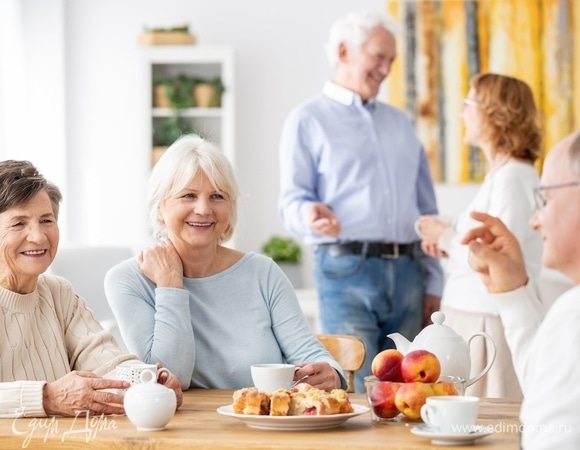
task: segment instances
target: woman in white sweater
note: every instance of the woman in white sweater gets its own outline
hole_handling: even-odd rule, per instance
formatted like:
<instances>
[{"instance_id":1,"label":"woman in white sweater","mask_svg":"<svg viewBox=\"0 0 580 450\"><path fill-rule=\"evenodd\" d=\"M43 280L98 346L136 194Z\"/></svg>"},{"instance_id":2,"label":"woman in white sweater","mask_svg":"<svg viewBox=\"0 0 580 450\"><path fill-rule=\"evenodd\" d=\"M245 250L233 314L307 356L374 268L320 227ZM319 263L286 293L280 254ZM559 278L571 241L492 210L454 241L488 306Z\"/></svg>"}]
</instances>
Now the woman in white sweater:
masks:
<instances>
[{"instance_id":1,"label":"woman in white sweater","mask_svg":"<svg viewBox=\"0 0 580 450\"><path fill-rule=\"evenodd\" d=\"M468 389L468 393L483 397L504 397L521 398L522 394L513 366L510 352L505 339L502 322L496 306L490 301L480 277L468 266L468 248L460 243L462 236L476 224L469 216L470 211L480 211L499 217L516 237L522 247L528 272L533 280L537 280L541 265L542 240L540 234L531 229L528 224L535 211L533 189L539 185L539 178L534 163L540 155L542 139L536 107L530 87L523 81L508 76L486 73L472 77L462 116L465 126L465 143L481 149L487 164L487 174L474 199L457 219L454 228L435 216L422 216L417 225L423 238L422 248L432 256L445 257L446 280L440 309L446 316L445 323L466 338L478 331L484 331L492 337L497 347L496 359L488 374ZM471 342L472 376L485 368L489 354L483 339L477 338Z\"/></svg>"},{"instance_id":2,"label":"woman in white sweater","mask_svg":"<svg viewBox=\"0 0 580 450\"><path fill-rule=\"evenodd\" d=\"M79 411L88 411L93 414L123 414L123 397L115 393L116 389L124 389L130 386L127 382L110 378L117 364L137 358L120 350L111 335L105 332L68 281L58 276L44 274L56 255L59 241L59 229L57 223L61 194L58 188L43 177L32 164L26 161L0 161L0 324L0 396L0 417L29 417L51 415L74 415ZM183 398L177 377L171 377L165 384L175 389L179 405Z\"/></svg>"}]
</instances>

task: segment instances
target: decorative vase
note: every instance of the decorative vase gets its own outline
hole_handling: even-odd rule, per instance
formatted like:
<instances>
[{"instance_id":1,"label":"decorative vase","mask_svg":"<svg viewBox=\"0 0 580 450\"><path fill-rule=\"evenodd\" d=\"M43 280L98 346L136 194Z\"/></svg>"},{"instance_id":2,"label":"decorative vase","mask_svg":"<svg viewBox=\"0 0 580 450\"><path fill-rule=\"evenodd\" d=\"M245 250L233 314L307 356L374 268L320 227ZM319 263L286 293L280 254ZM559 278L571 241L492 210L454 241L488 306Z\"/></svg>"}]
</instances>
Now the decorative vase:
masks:
<instances>
[{"instance_id":1,"label":"decorative vase","mask_svg":"<svg viewBox=\"0 0 580 450\"><path fill-rule=\"evenodd\" d=\"M214 86L210 84L204 83L199 83L195 85L193 91L194 103L196 107L205 108L210 107L214 107L219 106L214 98L215 98L216 90Z\"/></svg>"},{"instance_id":2,"label":"decorative vase","mask_svg":"<svg viewBox=\"0 0 580 450\"><path fill-rule=\"evenodd\" d=\"M165 86L161 85L154 86L153 99L153 106L156 107L170 108L172 106L165 92Z\"/></svg>"}]
</instances>

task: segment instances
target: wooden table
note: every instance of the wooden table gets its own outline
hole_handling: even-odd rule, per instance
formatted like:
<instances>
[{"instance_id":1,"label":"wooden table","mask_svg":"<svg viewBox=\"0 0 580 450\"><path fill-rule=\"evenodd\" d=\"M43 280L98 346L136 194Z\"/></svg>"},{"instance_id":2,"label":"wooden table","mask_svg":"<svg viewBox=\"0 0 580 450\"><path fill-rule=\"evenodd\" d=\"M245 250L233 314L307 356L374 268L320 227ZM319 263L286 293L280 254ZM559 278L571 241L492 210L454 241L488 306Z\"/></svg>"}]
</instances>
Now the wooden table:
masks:
<instances>
[{"instance_id":1,"label":"wooden table","mask_svg":"<svg viewBox=\"0 0 580 450\"><path fill-rule=\"evenodd\" d=\"M36 419L30 418L0 419L0 449L56 449L63 450L84 448L113 450L120 449L188 449L195 448L240 449L244 448L269 449L295 448L302 450L331 449L443 449L448 447L432 445L429 439L413 435L408 427L377 424L373 423L369 412L346 421L341 427L326 430L304 431L279 431L252 429L236 418L219 415L216 411L218 407L230 404L232 391L195 389L184 392L184 403L165 430L153 432L138 431L125 416L107 416L68 418L59 417ZM493 426L496 433L478 440L469 448L484 449L519 449L518 416L521 402L504 399L482 399L478 423ZM366 397L361 394L351 394L351 399L354 404L366 405Z\"/></svg>"}]
</instances>

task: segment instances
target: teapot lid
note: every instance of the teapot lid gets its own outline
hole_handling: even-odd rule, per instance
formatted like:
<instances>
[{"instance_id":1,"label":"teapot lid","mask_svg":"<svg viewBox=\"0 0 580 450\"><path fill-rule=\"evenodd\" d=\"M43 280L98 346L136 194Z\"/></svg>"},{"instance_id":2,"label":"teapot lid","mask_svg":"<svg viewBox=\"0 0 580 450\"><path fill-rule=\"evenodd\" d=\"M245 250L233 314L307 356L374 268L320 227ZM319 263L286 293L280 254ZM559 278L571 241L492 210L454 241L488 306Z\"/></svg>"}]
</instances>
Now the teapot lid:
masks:
<instances>
[{"instance_id":1,"label":"teapot lid","mask_svg":"<svg viewBox=\"0 0 580 450\"><path fill-rule=\"evenodd\" d=\"M439 311L435 311L431 316L432 324L425 327L417 336L417 338L429 338L438 337L447 338L460 337L452 328L448 326L443 324L445 317L444 313Z\"/></svg>"}]
</instances>

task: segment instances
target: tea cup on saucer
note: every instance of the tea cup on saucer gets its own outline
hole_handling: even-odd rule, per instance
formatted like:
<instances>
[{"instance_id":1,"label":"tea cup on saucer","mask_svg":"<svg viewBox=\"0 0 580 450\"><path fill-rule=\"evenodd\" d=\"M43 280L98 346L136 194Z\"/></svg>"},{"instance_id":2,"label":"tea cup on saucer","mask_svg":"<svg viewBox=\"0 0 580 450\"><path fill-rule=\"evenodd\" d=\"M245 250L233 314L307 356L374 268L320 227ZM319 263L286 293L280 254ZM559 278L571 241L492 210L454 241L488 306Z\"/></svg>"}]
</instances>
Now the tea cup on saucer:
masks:
<instances>
[{"instance_id":1,"label":"tea cup on saucer","mask_svg":"<svg viewBox=\"0 0 580 450\"><path fill-rule=\"evenodd\" d=\"M479 398L472 396L435 396L426 398L426 404L421 407L421 419L435 432L443 434L463 434L471 432L474 428L478 413L479 403Z\"/></svg>"}]
</instances>

